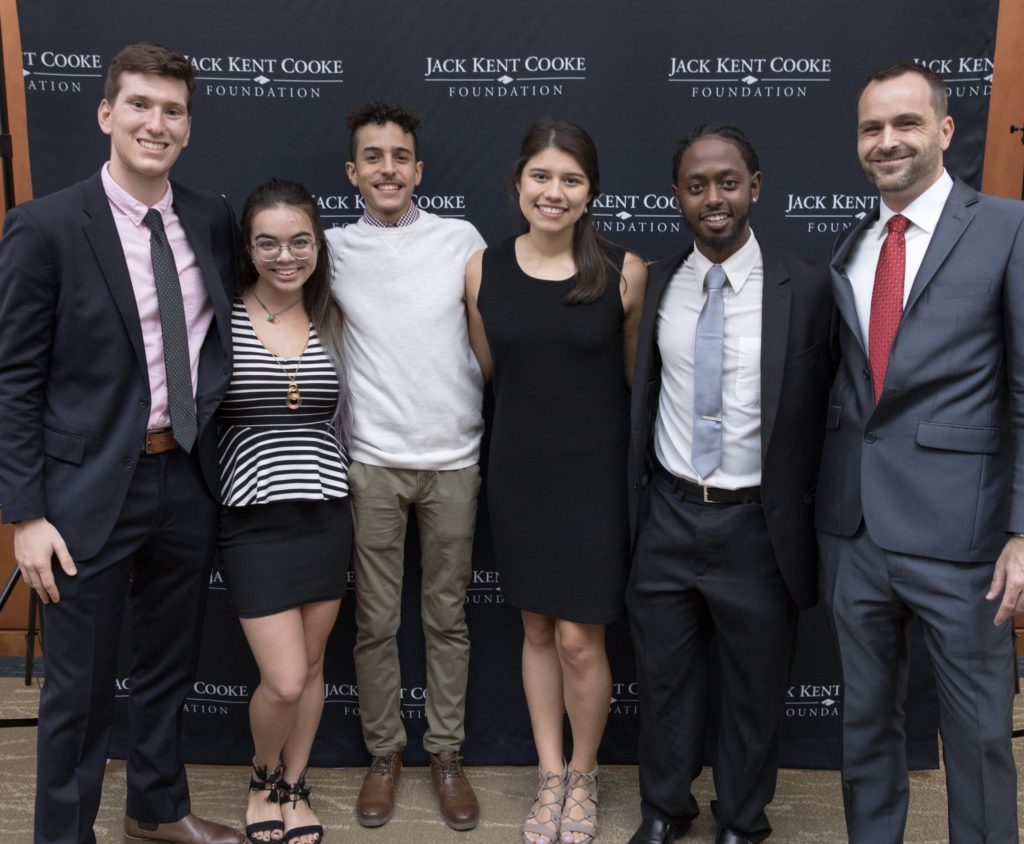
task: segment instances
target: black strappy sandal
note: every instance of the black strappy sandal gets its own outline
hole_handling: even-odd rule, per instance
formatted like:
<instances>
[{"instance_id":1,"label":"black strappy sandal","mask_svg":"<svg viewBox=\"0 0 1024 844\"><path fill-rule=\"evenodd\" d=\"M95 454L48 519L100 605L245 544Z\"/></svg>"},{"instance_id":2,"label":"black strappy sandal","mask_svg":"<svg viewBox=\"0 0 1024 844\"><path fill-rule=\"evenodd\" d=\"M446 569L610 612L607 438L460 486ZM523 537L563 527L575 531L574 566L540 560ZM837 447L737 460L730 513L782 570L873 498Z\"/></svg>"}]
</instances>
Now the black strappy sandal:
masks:
<instances>
[{"instance_id":1,"label":"black strappy sandal","mask_svg":"<svg viewBox=\"0 0 1024 844\"><path fill-rule=\"evenodd\" d=\"M266 803L279 803L279 793L283 771L283 767L280 763L273 772L268 772L267 767L258 766L254 758L252 762L252 773L249 786L251 792L267 791ZM282 820L268 820L245 825L245 831L246 839L254 844L277 844L281 839L273 839L272 835L275 831L284 832L284 824ZM264 839L259 839L253 836L261 832L267 832L271 835Z\"/></svg>"},{"instance_id":2,"label":"black strappy sandal","mask_svg":"<svg viewBox=\"0 0 1024 844\"><path fill-rule=\"evenodd\" d=\"M279 786L281 803L291 802L293 808L301 800L311 807L309 799L310 790L306 785L305 780L306 770L302 774L294 784L290 784L282 780ZM304 836L315 835L317 844L323 840L323 825L317 824L294 828L288 832L283 844L292 844Z\"/></svg>"}]
</instances>

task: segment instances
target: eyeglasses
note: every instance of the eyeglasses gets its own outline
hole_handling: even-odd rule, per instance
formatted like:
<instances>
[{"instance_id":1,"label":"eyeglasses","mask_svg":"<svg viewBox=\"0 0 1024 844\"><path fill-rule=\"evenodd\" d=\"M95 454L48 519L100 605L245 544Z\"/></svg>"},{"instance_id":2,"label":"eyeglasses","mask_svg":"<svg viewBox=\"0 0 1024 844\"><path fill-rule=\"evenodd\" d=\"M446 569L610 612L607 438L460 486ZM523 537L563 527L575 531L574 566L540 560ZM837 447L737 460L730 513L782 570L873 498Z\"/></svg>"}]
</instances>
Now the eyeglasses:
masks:
<instances>
[{"instance_id":1,"label":"eyeglasses","mask_svg":"<svg viewBox=\"0 0 1024 844\"><path fill-rule=\"evenodd\" d=\"M291 257L295 260L305 260L311 257L317 245L315 239L308 237L300 236L287 243L280 243L269 238L257 240L251 247L252 254L262 262L271 262L280 258L284 249L287 249Z\"/></svg>"}]
</instances>

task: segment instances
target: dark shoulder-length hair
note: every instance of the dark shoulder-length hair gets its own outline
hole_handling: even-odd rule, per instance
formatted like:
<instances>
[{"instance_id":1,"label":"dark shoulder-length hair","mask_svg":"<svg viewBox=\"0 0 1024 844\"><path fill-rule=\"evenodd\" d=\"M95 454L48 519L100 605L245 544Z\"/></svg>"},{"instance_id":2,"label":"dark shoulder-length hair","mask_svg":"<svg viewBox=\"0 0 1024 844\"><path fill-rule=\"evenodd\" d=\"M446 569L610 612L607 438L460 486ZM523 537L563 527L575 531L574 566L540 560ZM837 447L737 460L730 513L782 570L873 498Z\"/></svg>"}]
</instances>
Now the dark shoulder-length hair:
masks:
<instances>
[{"instance_id":1,"label":"dark shoulder-length hair","mask_svg":"<svg viewBox=\"0 0 1024 844\"><path fill-rule=\"evenodd\" d=\"M259 212L277 207L293 208L302 212L309 218L317 244L317 262L302 289L304 307L326 353L331 360L338 377L339 387L339 400L334 422L342 443L347 448L351 441L351 406L346 374L342 361L342 339L343 317L340 306L332 293L332 265L316 203L306 188L300 184L289 180L273 179L253 190L245 201L241 221L240 255L237 262L239 294L255 284L258 276L251 254L251 243L253 219Z\"/></svg>"},{"instance_id":2,"label":"dark shoulder-length hair","mask_svg":"<svg viewBox=\"0 0 1024 844\"><path fill-rule=\"evenodd\" d=\"M521 144L518 157L510 174L510 187L513 197L518 196L518 186L527 162L542 151L552 147L568 154L576 161L589 182L591 193L584 213L574 225L573 238L573 257L576 268L575 284L563 300L568 304L585 304L597 300L607 287L608 267L616 268L610 256L615 247L594 229L590 213L593 201L601 194L597 151L593 140L583 128L569 121L545 119L534 123L527 132ZM521 213L524 234L529 230L529 224Z\"/></svg>"}]
</instances>

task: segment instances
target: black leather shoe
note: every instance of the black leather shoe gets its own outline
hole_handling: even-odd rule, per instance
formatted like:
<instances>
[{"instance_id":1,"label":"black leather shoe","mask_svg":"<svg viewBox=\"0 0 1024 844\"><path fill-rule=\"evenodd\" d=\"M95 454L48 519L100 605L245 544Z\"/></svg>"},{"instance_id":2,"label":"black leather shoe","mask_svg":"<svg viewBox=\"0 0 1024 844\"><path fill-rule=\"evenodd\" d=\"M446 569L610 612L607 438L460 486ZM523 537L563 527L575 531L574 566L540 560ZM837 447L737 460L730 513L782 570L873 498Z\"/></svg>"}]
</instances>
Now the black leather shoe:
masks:
<instances>
[{"instance_id":1,"label":"black leather shoe","mask_svg":"<svg viewBox=\"0 0 1024 844\"><path fill-rule=\"evenodd\" d=\"M669 844L688 830L691 822L687 820L677 823L667 822L651 818L644 818L642 822L629 841L629 844Z\"/></svg>"},{"instance_id":2,"label":"black leather shoe","mask_svg":"<svg viewBox=\"0 0 1024 844\"><path fill-rule=\"evenodd\" d=\"M753 844L752 840L731 829L725 828L720 828L716 838L716 844Z\"/></svg>"}]
</instances>

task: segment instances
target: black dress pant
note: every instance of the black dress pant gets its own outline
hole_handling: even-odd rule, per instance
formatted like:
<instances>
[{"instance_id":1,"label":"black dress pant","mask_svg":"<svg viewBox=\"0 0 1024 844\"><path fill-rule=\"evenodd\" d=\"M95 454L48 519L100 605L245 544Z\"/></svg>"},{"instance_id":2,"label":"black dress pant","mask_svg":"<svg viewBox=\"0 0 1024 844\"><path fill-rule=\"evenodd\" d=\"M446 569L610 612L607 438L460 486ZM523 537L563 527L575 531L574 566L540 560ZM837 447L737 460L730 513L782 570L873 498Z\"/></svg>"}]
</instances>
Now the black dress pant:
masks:
<instances>
[{"instance_id":1,"label":"black dress pant","mask_svg":"<svg viewBox=\"0 0 1024 844\"><path fill-rule=\"evenodd\" d=\"M700 812L690 785L702 769L710 664L714 661L720 681L720 715L713 773L717 797L711 808L718 823L758 842L772 831L764 810L774 795L782 714L795 638L797 611L776 563L762 507L759 503L725 505L707 504L684 491L662 473L654 477L640 520L626 603L637 657L641 719L639 767L643 817L679 822Z\"/></svg>"},{"instance_id":2,"label":"black dress pant","mask_svg":"<svg viewBox=\"0 0 1024 844\"><path fill-rule=\"evenodd\" d=\"M75 561L79 573L70 578L55 564L60 601L45 605L45 680L40 701L35 842L96 842L92 828L98 809L112 723L119 642L124 612L128 608L133 646L129 696L130 736L127 764L127 813L138 820L162 823L176 821L190 812L187 782L179 752L183 706L195 666L197 644L215 539L216 511L195 458L177 450L139 457L120 516L104 548L92 559Z\"/></svg>"}]
</instances>

